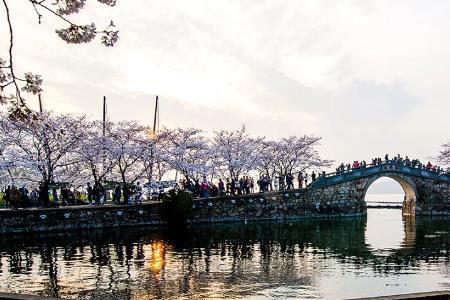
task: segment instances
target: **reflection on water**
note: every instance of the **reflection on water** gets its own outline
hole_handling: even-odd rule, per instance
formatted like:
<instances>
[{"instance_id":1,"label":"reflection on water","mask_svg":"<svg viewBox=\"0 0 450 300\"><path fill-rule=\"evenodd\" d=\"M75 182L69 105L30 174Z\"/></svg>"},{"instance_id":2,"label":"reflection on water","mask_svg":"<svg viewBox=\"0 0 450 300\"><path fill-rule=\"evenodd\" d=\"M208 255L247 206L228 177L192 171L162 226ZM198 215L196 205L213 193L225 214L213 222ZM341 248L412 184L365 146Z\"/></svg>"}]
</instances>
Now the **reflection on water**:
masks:
<instances>
[{"instance_id":1,"label":"reflection on water","mask_svg":"<svg viewBox=\"0 0 450 300\"><path fill-rule=\"evenodd\" d=\"M285 223L237 224L206 226L183 232L156 231L151 229L132 229L108 231L97 231L48 235L8 236L0 237L0 292L18 292L81 299L213 298L221 299L242 297L255 299L274 298L349 298L397 293L449 289L450 285L449 274L450 222L445 219L416 218L402 220L401 210L379 210L369 210L367 218L331 220L314 220Z\"/></svg>"},{"instance_id":2,"label":"reflection on water","mask_svg":"<svg viewBox=\"0 0 450 300\"><path fill-rule=\"evenodd\" d=\"M404 247L405 230L402 218L402 211L399 209L375 209L370 211L367 217L366 242L371 249L372 250L380 252L385 250L389 250L397 248Z\"/></svg>"}]
</instances>

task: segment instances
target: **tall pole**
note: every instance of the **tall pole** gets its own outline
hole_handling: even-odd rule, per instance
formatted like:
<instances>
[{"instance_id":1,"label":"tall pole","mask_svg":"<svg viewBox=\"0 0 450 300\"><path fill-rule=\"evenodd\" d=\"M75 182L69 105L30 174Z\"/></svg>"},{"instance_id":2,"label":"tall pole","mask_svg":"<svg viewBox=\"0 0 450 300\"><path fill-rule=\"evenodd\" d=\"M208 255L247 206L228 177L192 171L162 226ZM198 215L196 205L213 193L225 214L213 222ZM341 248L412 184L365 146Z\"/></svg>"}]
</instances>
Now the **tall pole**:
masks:
<instances>
[{"instance_id":1,"label":"tall pole","mask_svg":"<svg viewBox=\"0 0 450 300\"><path fill-rule=\"evenodd\" d=\"M153 134L157 133L156 132L156 124L157 120L158 106L158 96L156 96L156 101L155 105L154 118L153 130Z\"/></svg>"},{"instance_id":2,"label":"tall pole","mask_svg":"<svg viewBox=\"0 0 450 300\"><path fill-rule=\"evenodd\" d=\"M151 145L150 158L150 163L148 177L149 182L152 182L153 180L153 169L154 160L153 162L154 156L154 144ZM152 139L155 139L156 137L156 126L158 110L158 96L156 96L155 108L154 113L154 118L152 134L151 135Z\"/></svg>"},{"instance_id":3,"label":"tall pole","mask_svg":"<svg viewBox=\"0 0 450 300\"><path fill-rule=\"evenodd\" d=\"M42 104L41 93L38 93L39 108L41 115L43 112L43 108Z\"/></svg>"},{"instance_id":4,"label":"tall pole","mask_svg":"<svg viewBox=\"0 0 450 300\"><path fill-rule=\"evenodd\" d=\"M102 142L102 166L102 174L103 176L105 171L106 157L105 137L106 135L106 112L107 114L106 105L106 96L103 96L103 113L102 132L103 137ZM106 179L107 178L103 177L103 184L105 184ZM105 203L106 201L106 192L105 194Z\"/></svg>"},{"instance_id":5,"label":"tall pole","mask_svg":"<svg viewBox=\"0 0 450 300\"><path fill-rule=\"evenodd\" d=\"M106 131L106 96L104 96L103 99L103 137L105 137Z\"/></svg>"}]
</instances>

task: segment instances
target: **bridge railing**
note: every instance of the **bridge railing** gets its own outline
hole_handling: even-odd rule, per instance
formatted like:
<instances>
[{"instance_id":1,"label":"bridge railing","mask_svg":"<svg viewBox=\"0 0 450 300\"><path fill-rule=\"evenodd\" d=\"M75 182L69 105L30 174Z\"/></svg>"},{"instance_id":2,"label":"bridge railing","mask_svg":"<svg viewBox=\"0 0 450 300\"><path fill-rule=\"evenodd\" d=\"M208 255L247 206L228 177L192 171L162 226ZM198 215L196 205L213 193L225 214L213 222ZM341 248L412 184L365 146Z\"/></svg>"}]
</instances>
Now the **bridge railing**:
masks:
<instances>
[{"instance_id":1,"label":"bridge railing","mask_svg":"<svg viewBox=\"0 0 450 300\"><path fill-rule=\"evenodd\" d=\"M450 174L444 170L436 171L422 167L410 165L404 163L394 162L384 162L380 164L369 164L363 167L354 168L347 170L320 175L314 184L314 185L331 184L343 181L347 181L376 174L385 171L392 171L415 176L423 177L440 181L450 182Z\"/></svg>"}]
</instances>

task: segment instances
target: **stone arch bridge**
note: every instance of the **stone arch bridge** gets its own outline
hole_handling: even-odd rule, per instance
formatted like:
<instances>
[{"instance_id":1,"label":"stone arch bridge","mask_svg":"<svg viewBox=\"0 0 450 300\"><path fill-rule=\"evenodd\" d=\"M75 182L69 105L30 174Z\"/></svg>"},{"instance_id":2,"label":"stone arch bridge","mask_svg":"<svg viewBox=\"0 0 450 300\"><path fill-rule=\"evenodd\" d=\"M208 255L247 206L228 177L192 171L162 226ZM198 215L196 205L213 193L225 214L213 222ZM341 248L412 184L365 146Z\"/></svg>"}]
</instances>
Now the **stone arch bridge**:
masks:
<instances>
[{"instance_id":1,"label":"stone arch bridge","mask_svg":"<svg viewBox=\"0 0 450 300\"><path fill-rule=\"evenodd\" d=\"M393 162L358 169L345 172L327 174L318 178L314 183L310 185L311 189L325 193L329 199L336 201L349 201L357 203L365 207L365 195L369 187L373 182L382 177L387 177L391 178L400 184L405 193L405 198L403 204L403 215L410 215L422 214L427 215L450 215L450 174L406 165Z\"/></svg>"}]
</instances>

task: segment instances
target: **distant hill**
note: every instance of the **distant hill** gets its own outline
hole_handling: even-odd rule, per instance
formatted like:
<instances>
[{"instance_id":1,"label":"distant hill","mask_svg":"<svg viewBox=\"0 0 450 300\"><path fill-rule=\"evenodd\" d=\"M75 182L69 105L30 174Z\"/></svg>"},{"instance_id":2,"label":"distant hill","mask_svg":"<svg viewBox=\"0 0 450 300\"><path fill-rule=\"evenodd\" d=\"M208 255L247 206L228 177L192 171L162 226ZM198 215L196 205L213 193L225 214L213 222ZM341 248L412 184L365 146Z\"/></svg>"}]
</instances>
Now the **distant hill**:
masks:
<instances>
[{"instance_id":1,"label":"distant hill","mask_svg":"<svg viewBox=\"0 0 450 300\"><path fill-rule=\"evenodd\" d=\"M393 181L390 181L376 182L371 185L368 190L367 193L372 194L404 194L404 192L401 186L396 182L392 180Z\"/></svg>"}]
</instances>

